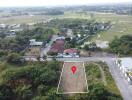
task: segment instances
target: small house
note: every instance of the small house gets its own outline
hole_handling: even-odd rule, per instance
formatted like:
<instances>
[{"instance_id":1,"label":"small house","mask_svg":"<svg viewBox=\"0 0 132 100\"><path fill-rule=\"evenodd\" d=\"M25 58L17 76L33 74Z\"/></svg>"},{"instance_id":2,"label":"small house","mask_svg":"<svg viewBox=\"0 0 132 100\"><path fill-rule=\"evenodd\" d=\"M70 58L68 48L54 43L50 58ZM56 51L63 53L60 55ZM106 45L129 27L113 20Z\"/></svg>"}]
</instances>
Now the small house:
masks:
<instances>
[{"instance_id":1,"label":"small house","mask_svg":"<svg viewBox=\"0 0 132 100\"><path fill-rule=\"evenodd\" d=\"M30 42L30 46L42 46L43 44L43 42L39 42L35 40L37 39L31 39Z\"/></svg>"},{"instance_id":2,"label":"small house","mask_svg":"<svg viewBox=\"0 0 132 100\"><path fill-rule=\"evenodd\" d=\"M65 37L64 36L60 36L55 39L57 40L65 40Z\"/></svg>"},{"instance_id":3,"label":"small house","mask_svg":"<svg viewBox=\"0 0 132 100\"><path fill-rule=\"evenodd\" d=\"M64 49L64 44L65 44L64 40L56 40L52 45L49 52L58 53L56 54L60 53L63 53Z\"/></svg>"},{"instance_id":4,"label":"small house","mask_svg":"<svg viewBox=\"0 0 132 100\"><path fill-rule=\"evenodd\" d=\"M79 57L78 52L79 51L73 48L68 49L64 50L63 55L63 57Z\"/></svg>"}]
</instances>

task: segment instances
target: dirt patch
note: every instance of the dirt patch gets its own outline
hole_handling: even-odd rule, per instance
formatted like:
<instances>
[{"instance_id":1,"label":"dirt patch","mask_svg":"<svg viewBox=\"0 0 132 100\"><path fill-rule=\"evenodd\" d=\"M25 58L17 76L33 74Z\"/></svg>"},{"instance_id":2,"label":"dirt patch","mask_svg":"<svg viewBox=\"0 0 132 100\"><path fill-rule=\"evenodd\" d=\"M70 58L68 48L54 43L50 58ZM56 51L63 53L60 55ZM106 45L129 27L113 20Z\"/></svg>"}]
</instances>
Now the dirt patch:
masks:
<instances>
[{"instance_id":1,"label":"dirt patch","mask_svg":"<svg viewBox=\"0 0 132 100\"><path fill-rule=\"evenodd\" d=\"M84 63L82 62L64 62L64 64L61 77L60 79L60 83L58 89L58 93L77 93L88 92L88 89L86 77ZM73 74L71 70L72 65L73 66L76 66L76 72Z\"/></svg>"}]
</instances>

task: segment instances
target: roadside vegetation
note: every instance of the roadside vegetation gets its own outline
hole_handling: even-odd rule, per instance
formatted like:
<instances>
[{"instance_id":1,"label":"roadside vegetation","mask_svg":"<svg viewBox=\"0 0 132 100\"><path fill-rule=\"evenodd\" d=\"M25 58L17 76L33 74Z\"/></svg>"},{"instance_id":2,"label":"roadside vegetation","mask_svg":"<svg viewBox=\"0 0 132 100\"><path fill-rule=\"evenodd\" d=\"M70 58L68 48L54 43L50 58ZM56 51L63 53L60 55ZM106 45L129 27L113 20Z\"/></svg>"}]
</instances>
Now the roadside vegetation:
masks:
<instances>
[{"instance_id":1,"label":"roadside vegetation","mask_svg":"<svg viewBox=\"0 0 132 100\"><path fill-rule=\"evenodd\" d=\"M113 79L108 67L106 63L102 62L96 62L98 66L99 66L103 69L105 77L105 79L107 83L105 86L107 89L109 91L114 94L119 95L121 95L116 85L114 80Z\"/></svg>"}]
</instances>

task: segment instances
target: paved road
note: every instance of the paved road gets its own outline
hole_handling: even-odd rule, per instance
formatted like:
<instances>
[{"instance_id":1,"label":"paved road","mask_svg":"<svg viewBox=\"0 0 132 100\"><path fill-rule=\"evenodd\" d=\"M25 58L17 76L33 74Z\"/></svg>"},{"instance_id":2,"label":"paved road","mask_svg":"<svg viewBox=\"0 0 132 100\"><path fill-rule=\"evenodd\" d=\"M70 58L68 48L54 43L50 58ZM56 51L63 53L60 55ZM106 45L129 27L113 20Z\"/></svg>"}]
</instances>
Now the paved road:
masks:
<instances>
[{"instance_id":1,"label":"paved road","mask_svg":"<svg viewBox=\"0 0 132 100\"><path fill-rule=\"evenodd\" d=\"M121 93L123 98L125 99L123 100L132 100L132 85L129 85L126 79L125 78L125 77L115 63L115 59L117 58L104 57L100 58L96 57L91 57L87 58L59 58L56 60L63 61L105 61L109 67L109 69L113 78L115 81L117 85L117 86L119 89Z\"/></svg>"},{"instance_id":2,"label":"paved road","mask_svg":"<svg viewBox=\"0 0 132 100\"><path fill-rule=\"evenodd\" d=\"M129 85L126 79L125 80L125 76L121 73L123 72L118 68L113 59L112 60L106 61L109 67L111 74L115 81L124 99L125 100L132 100L132 85Z\"/></svg>"},{"instance_id":3,"label":"paved road","mask_svg":"<svg viewBox=\"0 0 132 100\"><path fill-rule=\"evenodd\" d=\"M57 35L53 35L51 40L50 43L47 44L45 48L41 48L40 57L44 57L43 56L48 54L46 53L50 50L51 46L58 36Z\"/></svg>"}]
</instances>

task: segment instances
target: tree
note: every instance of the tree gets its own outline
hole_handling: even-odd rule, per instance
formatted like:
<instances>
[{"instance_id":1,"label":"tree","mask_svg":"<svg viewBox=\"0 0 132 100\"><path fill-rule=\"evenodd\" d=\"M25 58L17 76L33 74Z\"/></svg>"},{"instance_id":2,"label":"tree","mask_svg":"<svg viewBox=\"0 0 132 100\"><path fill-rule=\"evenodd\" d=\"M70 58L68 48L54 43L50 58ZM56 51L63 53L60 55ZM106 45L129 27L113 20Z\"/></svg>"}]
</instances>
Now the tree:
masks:
<instances>
[{"instance_id":1,"label":"tree","mask_svg":"<svg viewBox=\"0 0 132 100\"><path fill-rule=\"evenodd\" d=\"M56 52L49 52L46 54L53 56L57 56L58 53Z\"/></svg>"},{"instance_id":2,"label":"tree","mask_svg":"<svg viewBox=\"0 0 132 100\"><path fill-rule=\"evenodd\" d=\"M49 88L48 86L42 84L37 87L37 91L39 95L45 95Z\"/></svg>"},{"instance_id":3,"label":"tree","mask_svg":"<svg viewBox=\"0 0 132 100\"><path fill-rule=\"evenodd\" d=\"M125 55L132 55L132 36L130 35L125 35L119 38L115 38L109 45L110 49L109 50L114 53Z\"/></svg>"},{"instance_id":4,"label":"tree","mask_svg":"<svg viewBox=\"0 0 132 100\"><path fill-rule=\"evenodd\" d=\"M52 88L48 91L47 95L48 99L46 100L63 100L62 97L64 95L60 95L56 94L56 88Z\"/></svg>"},{"instance_id":5,"label":"tree","mask_svg":"<svg viewBox=\"0 0 132 100\"><path fill-rule=\"evenodd\" d=\"M104 86L100 84L96 84L96 86L95 84L91 90L90 94L90 98L96 100L107 100L107 91Z\"/></svg>"},{"instance_id":6,"label":"tree","mask_svg":"<svg viewBox=\"0 0 132 100\"><path fill-rule=\"evenodd\" d=\"M48 97L49 96L36 96L31 100L49 100Z\"/></svg>"},{"instance_id":7,"label":"tree","mask_svg":"<svg viewBox=\"0 0 132 100\"><path fill-rule=\"evenodd\" d=\"M93 51L98 50L97 46L95 42L93 42L89 44L84 46L84 49L87 50Z\"/></svg>"},{"instance_id":8,"label":"tree","mask_svg":"<svg viewBox=\"0 0 132 100\"><path fill-rule=\"evenodd\" d=\"M72 39L68 37L64 39L67 41L70 41Z\"/></svg>"},{"instance_id":9,"label":"tree","mask_svg":"<svg viewBox=\"0 0 132 100\"><path fill-rule=\"evenodd\" d=\"M0 57L5 56L3 55L7 55L7 52L3 50L0 50Z\"/></svg>"},{"instance_id":10,"label":"tree","mask_svg":"<svg viewBox=\"0 0 132 100\"><path fill-rule=\"evenodd\" d=\"M19 54L15 53L10 53L7 57L7 62L13 64L23 64L24 63L24 59L21 58Z\"/></svg>"},{"instance_id":11,"label":"tree","mask_svg":"<svg viewBox=\"0 0 132 100\"><path fill-rule=\"evenodd\" d=\"M9 86L3 85L1 85L0 88L0 100L13 100L14 96L14 94L12 90Z\"/></svg>"},{"instance_id":12,"label":"tree","mask_svg":"<svg viewBox=\"0 0 132 100\"><path fill-rule=\"evenodd\" d=\"M89 45L85 45L84 48L85 50L89 50Z\"/></svg>"},{"instance_id":13,"label":"tree","mask_svg":"<svg viewBox=\"0 0 132 100\"><path fill-rule=\"evenodd\" d=\"M33 93L32 94L31 86L29 85L22 85L18 87L17 87L15 91L19 98L23 100L27 100L32 97Z\"/></svg>"}]
</instances>

